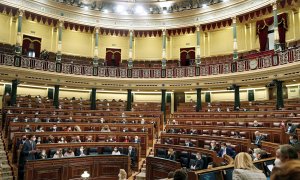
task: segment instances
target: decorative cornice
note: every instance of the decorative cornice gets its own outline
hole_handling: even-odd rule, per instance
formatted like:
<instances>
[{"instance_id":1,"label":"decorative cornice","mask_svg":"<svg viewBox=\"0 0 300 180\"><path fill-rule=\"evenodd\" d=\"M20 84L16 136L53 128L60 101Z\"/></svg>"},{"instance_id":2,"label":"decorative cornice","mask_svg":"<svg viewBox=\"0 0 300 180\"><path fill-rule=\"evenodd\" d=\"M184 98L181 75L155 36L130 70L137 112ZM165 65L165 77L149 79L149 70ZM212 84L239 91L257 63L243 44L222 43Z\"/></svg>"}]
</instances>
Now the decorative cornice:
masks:
<instances>
[{"instance_id":1,"label":"decorative cornice","mask_svg":"<svg viewBox=\"0 0 300 180\"><path fill-rule=\"evenodd\" d=\"M29 0L0 0L0 3L18 8L25 9L27 11L58 19L62 19L65 21L92 26L97 26L118 29L124 29L147 30L167 28L166 29L190 26L194 26L196 24L204 24L218 21L247 13L271 4L274 0L233 0L226 3L220 3L206 8L198 9L169 14L156 14L144 16L128 15L120 15L104 14L97 11L86 11L81 8L65 6L65 5L57 7L57 3L43 0L37 0L33 1Z\"/></svg>"}]
</instances>

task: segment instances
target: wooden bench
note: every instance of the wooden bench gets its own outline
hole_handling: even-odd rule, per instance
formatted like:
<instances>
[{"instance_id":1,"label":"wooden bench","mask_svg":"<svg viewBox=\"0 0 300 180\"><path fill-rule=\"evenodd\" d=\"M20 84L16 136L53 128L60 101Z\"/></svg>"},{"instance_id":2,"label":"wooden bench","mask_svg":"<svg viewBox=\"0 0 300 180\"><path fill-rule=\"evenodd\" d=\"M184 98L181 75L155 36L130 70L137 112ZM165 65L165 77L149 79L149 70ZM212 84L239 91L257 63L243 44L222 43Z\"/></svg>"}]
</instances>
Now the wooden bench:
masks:
<instances>
[{"instance_id":1,"label":"wooden bench","mask_svg":"<svg viewBox=\"0 0 300 180\"><path fill-rule=\"evenodd\" d=\"M130 167L130 157L122 155L114 156L116 155L98 155L100 156L95 156L75 157L71 158L51 159L42 160L28 161L25 166L25 180L42 180L46 177L51 177L51 179L56 179L67 180L76 178L81 179L81 175L84 171L88 171L90 175L90 179L118 180L119 169L123 169L127 172L127 176L130 177L132 173Z\"/></svg>"},{"instance_id":2,"label":"wooden bench","mask_svg":"<svg viewBox=\"0 0 300 180\"><path fill-rule=\"evenodd\" d=\"M238 127L230 126L224 127L226 126L219 126L217 129L216 126L206 125L205 126L197 125L190 126L188 125L167 125L166 128L166 132L167 132L171 129L180 129L184 130L188 132L192 129L198 130L197 131L199 135L203 135L212 136L212 135L216 136L220 136L222 131L224 132L225 131L228 137L230 136L231 132L239 131L240 135L244 136L246 139L255 140L255 134L254 136L255 131L258 131L262 133L267 134L267 140L271 142L282 144L287 143L286 135L284 129L280 128L270 128L260 127L256 128L252 127Z\"/></svg>"},{"instance_id":3,"label":"wooden bench","mask_svg":"<svg viewBox=\"0 0 300 180\"><path fill-rule=\"evenodd\" d=\"M228 144L231 144L234 149L238 152L247 152L250 147L251 141L250 143L250 139L233 138L229 137L212 136L196 135L178 134L162 133L161 136L161 144L166 144L164 143L170 142L174 144L175 145L184 145L184 141L187 140L194 144L195 147L205 148L209 148L210 142L213 140L217 142L224 142Z\"/></svg>"}]
</instances>

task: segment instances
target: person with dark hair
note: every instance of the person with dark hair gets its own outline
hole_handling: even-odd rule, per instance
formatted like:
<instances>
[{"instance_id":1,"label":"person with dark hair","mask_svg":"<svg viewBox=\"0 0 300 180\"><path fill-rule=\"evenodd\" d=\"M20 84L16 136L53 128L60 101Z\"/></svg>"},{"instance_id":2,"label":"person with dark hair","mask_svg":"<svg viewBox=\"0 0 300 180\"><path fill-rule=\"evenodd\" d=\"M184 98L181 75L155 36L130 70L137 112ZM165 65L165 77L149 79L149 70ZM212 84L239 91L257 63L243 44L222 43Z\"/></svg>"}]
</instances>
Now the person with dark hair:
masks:
<instances>
[{"instance_id":1,"label":"person with dark hair","mask_svg":"<svg viewBox=\"0 0 300 180\"><path fill-rule=\"evenodd\" d=\"M179 169L175 171L173 178L173 180L187 180L188 178L187 172L182 169Z\"/></svg>"},{"instance_id":2,"label":"person with dark hair","mask_svg":"<svg viewBox=\"0 0 300 180\"><path fill-rule=\"evenodd\" d=\"M296 148L300 146L300 143L298 139L297 135L290 135L289 138L289 144Z\"/></svg>"},{"instance_id":3,"label":"person with dark hair","mask_svg":"<svg viewBox=\"0 0 300 180\"><path fill-rule=\"evenodd\" d=\"M236 153L235 152L230 146L229 148L225 142L222 142L221 145L221 149L218 153L218 156L221 157L222 157L226 154L231 157L234 158Z\"/></svg>"},{"instance_id":4,"label":"person with dark hair","mask_svg":"<svg viewBox=\"0 0 300 180\"><path fill-rule=\"evenodd\" d=\"M167 153L168 153L166 158L170 160L176 161L175 160L175 153L173 149L171 148L169 148Z\"/></svg>"},{"instance_id":5,"label":"person with dark hair","mask_svg":"<svg viewBox=\"0 0 300 180\"><path fill-rule=\"evenodd\" d=\"M292 135L296 134L296 132L297 126L293 124L291 120L287 120L289 121L286 121L286 133Z\"/></svg>"},{"instance_id":6,"label":"person with dark hair","mask_svg":"<svg viewBox=\"0 0 300 180\"><path fill-rule=\"evenodd\" d=\"M272 172L270 179L271 180L298 180L300 176L300 161L298 160L292 160L282 164L283 165L279 168L278 168L276 172Z\"/></svg>"},{"instance_id":7,"label":"person with dark hair","mask_svg":"<svg viewBox=\"0 0 300 180\"><path fill-rule=\"evenodd\" d=\"M167 179L170 180L172 180L174 176L174 172L172 171L171 170L168 174L168 175Z\"/></svg>"},{"instance_id":8,"label":"person with dark hair","mask_svg":"<svg viewBox=\"0 0 300 180\"><path fill-rule=\"evenodd\" d=\"M298 155L296 149L292 146L287 144L285 145L280 145L276 152L276 158L274 163L275 165L275 167L279 167L284 163L291 160L298 159Z\"/></svg>"},{"instance_id":9,"label":"person with dark hair","mask_svg":"<svg viewBox=\"0 0 300 180\"><path fill-rule=\"evenodd\" d=\"M35 160L35 155L37 151L36 150L36 139L35 135L32 135L32 134L28 136L28 140L26 140L26 141L23 145L22 153L24 156L25 161L28 160Z\"/></svg>"}]
</instances>

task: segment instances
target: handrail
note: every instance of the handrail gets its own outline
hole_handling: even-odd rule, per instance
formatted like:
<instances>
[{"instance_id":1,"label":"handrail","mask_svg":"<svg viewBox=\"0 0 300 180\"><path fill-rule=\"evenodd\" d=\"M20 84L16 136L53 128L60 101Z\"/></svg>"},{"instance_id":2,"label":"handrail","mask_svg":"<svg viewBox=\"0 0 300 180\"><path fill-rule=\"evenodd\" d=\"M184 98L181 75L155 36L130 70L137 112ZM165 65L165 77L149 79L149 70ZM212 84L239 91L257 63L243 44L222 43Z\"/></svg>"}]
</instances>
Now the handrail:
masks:
<instances>
[{"instance_id":1,"label":"handrail","mask_svg":"<svg viewBox=\"0 0 300 180\"><path fill-rule=\"evenodd\" d=\"M61 73L65 74L69 74L91 76L115 78L180 78L189 77L206 76L222 74L226 74L240 72L251 71L259 69L263 69L271 67L278 66L295 62L300 60L300 47L290 49L278 53L273 55L271 54L266 54L265 56L259 57L259 56L253 59L247 59L230 62L202 65L198 67L193 66L185 67L168 68L164 69L160 68L135 68L129 69L126 67L94 67L91 65L74 65L66 63L61 63ZM17 63L22 68L26 68L30 69L43 71L56 72L57 64L54 62L31 58L25 57L17 58L13 55L5 54L0 54L0 65L11 66L16 66ZM131 73L128 73L130 69Z\"/></svg>"}]
</instances>

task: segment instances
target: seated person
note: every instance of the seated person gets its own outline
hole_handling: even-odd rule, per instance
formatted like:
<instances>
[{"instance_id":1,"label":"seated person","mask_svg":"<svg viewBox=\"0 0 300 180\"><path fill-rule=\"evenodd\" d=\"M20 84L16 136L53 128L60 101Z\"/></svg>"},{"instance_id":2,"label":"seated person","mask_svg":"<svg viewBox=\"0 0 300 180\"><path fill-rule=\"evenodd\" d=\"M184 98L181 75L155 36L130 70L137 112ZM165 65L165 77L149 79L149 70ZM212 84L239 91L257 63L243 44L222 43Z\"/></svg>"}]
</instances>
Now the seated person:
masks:
<instances>
[{"instance_id":1,"label":"seated person","mask_svg":"<svg viewBox=\"0 0 300 180\"><path fill-rule=\"evenodd\" d=\"M190 128L190 134L193 135L197 135L198 134L197 130L192 128L191 130Z\"/></svg>"},{"instance_id":2,"label":"seated person","mask_svg":"<svg viewBox=\"0 0 300 180\"><path fill-rule=\"evenodd\" d=\"M128 136L124 136L124 141L122 142L129 142Z\"/></svg>"},{"instance_id":3,"label":"seated person","mask_svg":"<svg viewBox=\"0 0 300 180\"><path fill-rule=\"evenodd\" d=\"M147 132L147 130L144 126L141 130L141 132Z\"/></svg>"},{"instance_id":4,"label":"seated person","mask_svg":"<svg viewBox=\"0 0 300 180\"><path fill-rule=\"evenodd\" d=\"M255 121L254 119L253 126L254 127L261 127L261 126L256 119Z\"/></svg>"},{"instance_id":5,"label":"seated person","mask_svg":"<svg viewBox=\"0 0 300 180\"><path fill-rule=\"evenodd\" d=\"M121 154L117 147L114 147L114 150L112 151L112 155L121 155Z\"/></svg>"},{"instance_id":6,"label":"seated person","mask_svg":"<svg viewBox=\"0 0 300 180\"><path fill-rule=\"evenodd\" d=\"M34 117L33 120L33 122L41 122L41 119L37 118L39 117Z\"/></svg>"},{"instance_id":7,"label":"seated person","mask_svg":"<svg viewBox=\"0 0 300 180\"><path fill-rule=\"evenodd\" d=\"M50 143L55 143L55 138L51 135L49 135L46 141L46 143L52 144Z\"/></svg>"},{"instance_id":8,"label":"seated person","mask_svg":"<svg viewBox=\"0 0 300 180\"><path fill-rule=\"evenodd\" d=\"M145 124L145 121L143 117L141 120L141 124Z\"/></svg>"},{"instance_id":9,"label":"seated person","mask_svg":"<svg viewBox=\"0 0 300 180\"><path fill-rule=\"evenodd\" d=\"M53 127L50 128L50 131L55 132L59 131L58 130L56 123L55 125L54 123Z\"/></svg>"},{"instance_id":10,"label":"seated person","mask_svg":"<svg viewBox=\"0 0 300 180\"><path fill-rule=\"evenodd\" d=\"M191 163L190 169L195 170L200 170L204 168L204 160L202 158L200 153L197 153L196 156L196 160L192 165Z\"/></svg>"},{"instance_id":11,"label":"seated person","mask_svg":"<svg viewBox=\"0 0 300 180\"><path fill-rule=\"evenodd\" d=\"M263 150L259 148L255 148L253 151L253 152L252 156L254 161L256 161L262 159L269 157L268 156L266 152L266 151Z\"/></svg>"},{"instance_id":12,"label":"seated person","mask_svg":"<svg viewBox=\"0 0 300 180\"><path fill-rule=\"evenodd\" d=\"M296 148L296 149L300 149L300 143L298 139L297 135L290 135L289 138L289 144Z\"/></svg>"},{"instance_id":13,"label":"seated person","mask_svg":"<svg viewBox=\"0 0 300 180\"><path fill-rule=\"evenodd\" d=\"M77 125L75 126L74 127L74 131L81 132L81 128Z\"/></svg>"},{"instance_id":14,"label":"seated person","mask_svg":"<svg viewBox=\"0 0 300 180\"><path fill-rule=\"evenodd\" d=\"M185 146L189 147L193 147L193 144L189 141L191 140L185 140Z\"/></svg>"},{"instance_id":15,"label":"seated person","mask_svg":"<svg viewBox=\"0 0 300 180\"><path fill-rule=\"evenodd\" d=\"M215 162L211 162L209 163L208 164L207 169L211 169L217 167L217 164Z\"/></svg>"},{"instance_id":16,"label":"seated person","mask_svg":"<svg viewBox=\"0 0 300 180\"><path fill-rule=\"evenodd\" d=\"M111 137L110 135L106 141L107 142L117 142L113 139L112 135Z\"/></svg>"},{"instance_id":17,"label":"seated person","mask_svg":"<svg viewBox=\"0 0 300 180\"><path fill-rule=\"evenodd\" d=\"M79 150L79 155L77 156L86 156L85 152L84 151L84 147L82 145Z\"/></svg>"},{"instance_id":18,"label":"seated person","mask_svg":"<svg viewBox=\"0 0 300 180\"><path fill-rule=\"evenodd\" d=\"M128 132L128 128L126 127L125 126L122 130L122 132Z\"/></svg>"},{"instance_id":19,"label":"seated person","mask_svg":"<svg viewBox=\"0 0 300 180\"><path fill-rule=\"evenodd\" d=\"M140 143L140 140L138 136L135 136L133 142L136 143Z\"/></svg>"},{"instance_id":20,"label":"seated person","mask_svg":"<svg viewBox=\"0 0 300 180\"><path fill-rule=\"evenodd\" d=\"M27 124L24 129L24 132L32 132L32 129L31 129L29 124Z\"/></svg>"},{"instance_id":21,"label":"seated person","mask_svg":"<svg viewBox=\"0 0 300 180\"><path fill-rule=\"evenodd\" d=\"M25 115L24 122L29 122L30 121L28 117L26 116Z\"/></svg>"},{"instance_id":22,"label":"seated person","mask_svg":"<svg viewBox=\"0 0 300 180\"><path fill-rule=\"evenodd\" d=\"M81 141L80 136L74 136L76 137L72 137L72 141L70 142L75 143L81 143Z\"/></svg>"},{"instance_id":23,"label":"seated person","mask_svg":"<svg viewBox=\"0 0 300 180\"><path fill-rule=\"evenodd\" d=\"M173 149L171 148L168 149L166 160L167 159L175 161L175 153Z\"/></svg>"},{"instance_id":24,"label":"seated person","mask_svg":"<svg viewBox=\"0 0 300 180\"><path fill-rule=\"evenodd\" d=\"M84 142L93 142L93 138L92 140L93 137L91 135L86 137L86 141Z\"/></svg>"},{"instance_id":25,"label":"seated person","mask_svg":"<svg viewBox=\"0 0 300 180\"><path fill-rule=\"evenodd\" d=\"M126 124L127 122L128 121L124 118L123 118L120 123Z\"/></svg>"},{"instance_id":26,"label":"seated person","mask_svg":"<svg viewBox=\"0 0 300 180\"><path fill-rule=\"evenodd\" d=\"M258 131L257 132L256 130L255 135L256 138L254 143L251 143L259 147L261 146L261 141L262 141L266 140L266 136L261 133Z\"/></svg>"},{"instance_id":27,"label":"seated person","mask_svg":"<svg viewBox=\"0 0 300 180\"><path fill-rule=\"evenodd\" d=\"M56 152L53 157L54 158L60 158L64 157L62 153L62 149L60 147L59 150L58 148Z\"/></svg>"},{"instance_id":28,"label":"seated person","mask_svg":"<svg viewBox=\"0 0 300 180\"><path fill-rule=\"evenodd\" d=\"M108 125L106 125L102 127L101 132L111 132Z\"/></svg>"},{"instance_id":29,"label":"seated person","mask_svg":"<svg viewBox=\"0 0 300 180\"><path fill-rule=\"evenodd\" d=\"M293 134L291 135L296 134L296 132L297 126L293 124L291 120L289 120L285 123L287 124L286 129L286 133L289 134Z\"/></svg>"},{"instance_id":30,"label":"seated person","mask_svg":"<svg viewBox=\"0 0 300 180\"><path fill-rule=\"evenodd\" d=\"M100 118L100 123L104 123L105 121L103 117Z\"/></svg>"},{"instance_id":31,"label":"seated person","mask_svg":"<svg viewBox=\"0 0 300 180\"><path fill-rule=\"evenodd\" d=\"M221 157L222 157L226 154L231 157L234 158L236 154L234 150L230 147L229 148L225 142L222 142L221 145L221 149L218 153L218 156Z\"/></svg>"},{"instance_id":32,"label":"seated person","mask_svg":"<svg viewBox=\"0 0 300 180\"><path fill-rule=\"evenodd\" d=\"M38 124L36 131L37 132L44 132L43 127L39 125Z\"/></svg>"},{"instance_id":33,"label":"seated person","mask_svg":"<svg viewBox=\"0 0 300 180\"><path fill-rule=\"evenodd\" d=\"M239 132L240 131L234 131L233 138L242 138Z\"/></svg>"},{"instance_id":34,"label":"seated person","mask_svg":"<svg viewBox=\"0 0 300 180\"><path fill-rule=\"evenodd\" d=\"M178 123L174 118L171 123L173 125L178 125Z\"/></svg>"},{"instance_id":35,"label":"seated person","mask_svg":"<svg viewBox=\"0 0 300 180\"><path fill-rule=\"evenodd\" d=\"M36 142L36 144L41 144L42 142L42 141L41 137L37 137Z\"/></svg>"},{"instance_id":36,"label":"seated person","mask_svg":"<svg viewBox=\"0 0 300 180\"><path fill-rule=\"evenodd\" d=\"M47 157L46 150L44 149L40 152L42 153L39 153L38 159L47 159Z\"/></svg>"},{"instance_id":37,"label":"seated person","mask_svg":"<svg viewBox=\"0 0 300 180\"><path fill-rule=\"evenodd\" d=\"M64 155L64 157L75 157L75 155L72 149L70 148L68 148Z\"/></svg>"},{"instance_id":38,"label":"seated person","mask_svg":"<svg viewBox=\"0 0 300 180\"><path fill-rule=\"evenodd\" d=\"M13 122L19 122L18 116L17 115L14 119L13 117Z\"/></svg>"},{"instance_id":39,"label":"seated person","mask_svg":"<svg viewBox=\"0 0 300 180\"><path fill-rule=\"evenodd\" d=\"M71 130L73 129L69 126L66 128L64 128L64 131L69 132L73 131Z\"/></svg>"},{"instance_id":40,"label":"seated person","mask_svg":"<svg viewBox=\"0 0 300 180\"><path fill-rule=\"evenodd\" d=\"M57 142L60 143L67 143L66 139L64 138L66 137L61 137L59 141Z\"/></svg>"},{"instance_id":41,"label":"seated person","mask_svg":"<svg viewBox=\"0 0 300 180\"><path fill-rule=\"evenodd\" d=\"M212 150L216 152L219 152L220 149L218 145L217 145L215 140L212 140L210 144L210 146L209 150Z\"/></svg>"}]
</instances>

